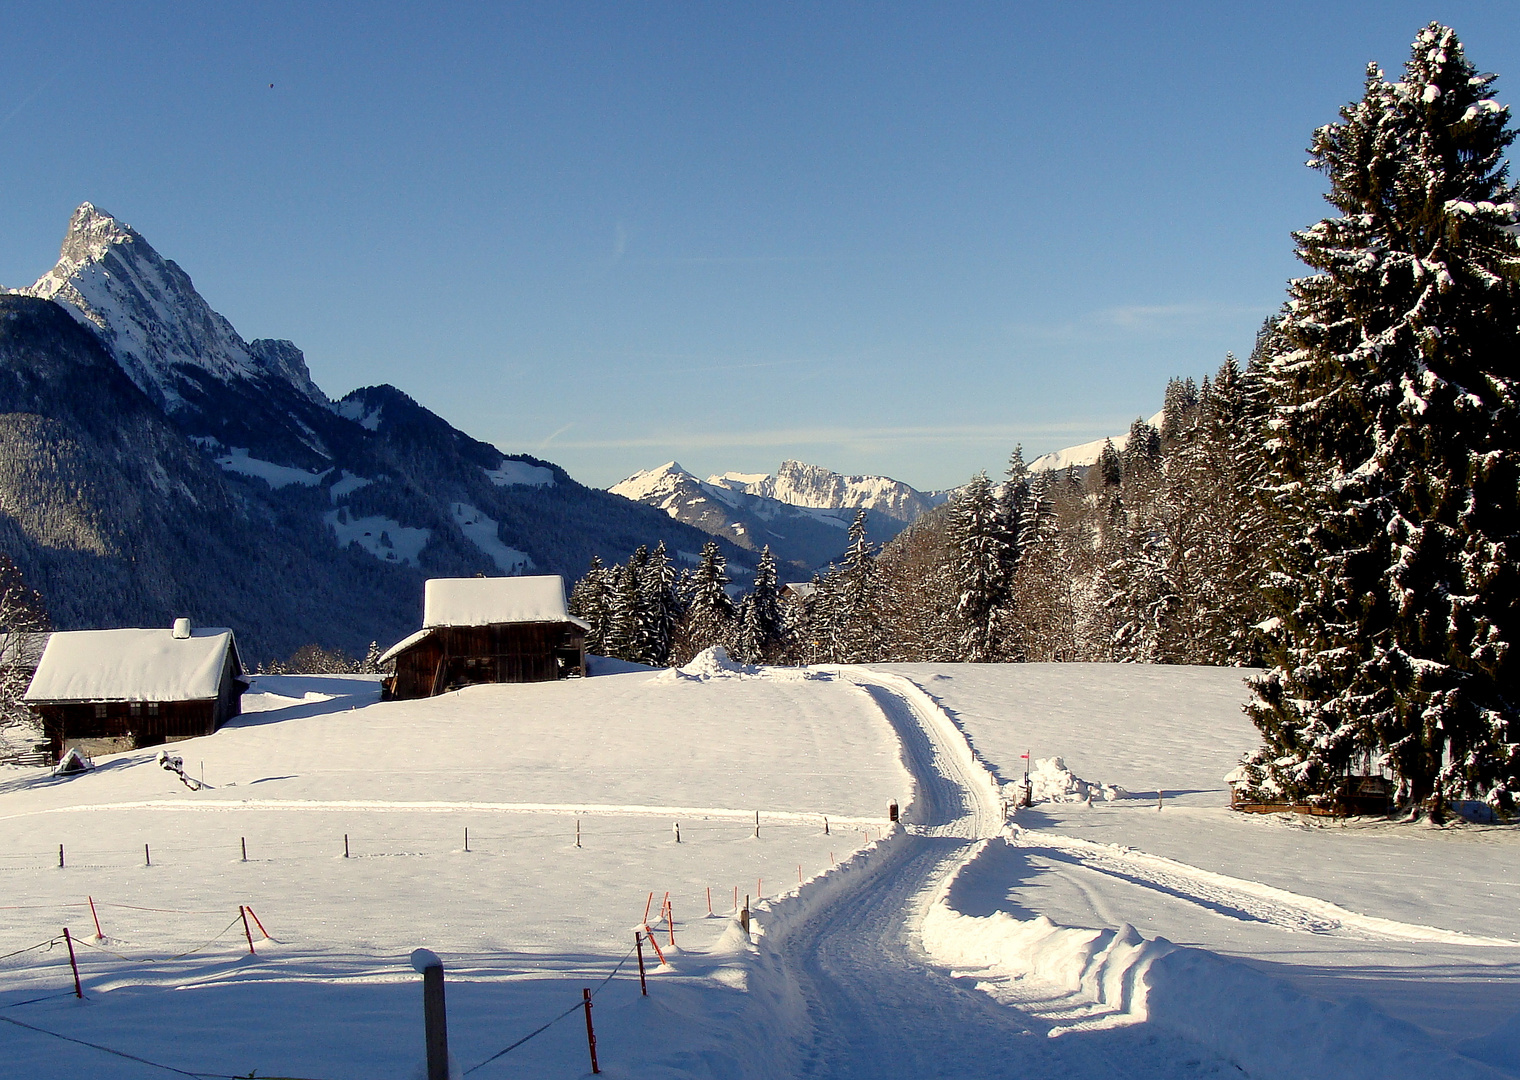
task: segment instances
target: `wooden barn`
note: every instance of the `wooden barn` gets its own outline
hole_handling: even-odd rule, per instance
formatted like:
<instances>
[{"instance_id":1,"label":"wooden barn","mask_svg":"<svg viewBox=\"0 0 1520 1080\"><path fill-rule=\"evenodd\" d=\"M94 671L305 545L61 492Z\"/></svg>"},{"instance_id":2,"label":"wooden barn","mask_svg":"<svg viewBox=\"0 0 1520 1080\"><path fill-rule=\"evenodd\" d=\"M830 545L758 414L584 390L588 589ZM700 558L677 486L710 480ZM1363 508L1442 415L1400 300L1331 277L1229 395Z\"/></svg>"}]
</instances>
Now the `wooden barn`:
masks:
<instances>
[{"instance_id":1,"label":"wooden barn","mask_svg":"<svg viewBox=\"0 0 1520 1080\"><path fill-rule=\"evenodd\" d=\"M568 614L563 578L556 576L429 579L425 585L423 628L390 648L381 659L396 662L396 672L385 683L386 697L396 700L427 697L475 684L549 681L584 675L587 624Z\"/></svg>"},{"instance_id":2,"label":"wooden barn","mask_svg":"<svg viewBox=\"0 0 1520 1080\"><path fill-rule=\"evenodd\" d=\"M47 643L24 699L40 715L54 761L75 746L89 755L111 753L210 734L241 711L241 696L248 686L232 631L224 628L192 629L188 619L178 619L172 629L119 629L53 632Z\"/></svg>"}]
</instances>

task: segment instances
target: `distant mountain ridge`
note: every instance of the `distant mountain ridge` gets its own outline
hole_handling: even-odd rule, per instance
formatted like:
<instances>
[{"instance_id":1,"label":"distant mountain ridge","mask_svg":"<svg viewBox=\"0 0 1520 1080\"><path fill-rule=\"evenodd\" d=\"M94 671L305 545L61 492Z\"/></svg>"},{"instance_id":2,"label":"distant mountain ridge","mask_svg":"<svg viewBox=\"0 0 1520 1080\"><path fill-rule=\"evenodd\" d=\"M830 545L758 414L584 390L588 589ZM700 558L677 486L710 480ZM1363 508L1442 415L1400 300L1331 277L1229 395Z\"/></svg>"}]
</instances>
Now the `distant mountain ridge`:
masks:
<instances>
[{"instance_id":1,"label":"distant mountain ridge","mask_svg":"<svg viewBox=\"0 0 1520 1080\"><path fill-rule=\"evenodd\" d=\"M891 539L921 514L946 499L945 492L922 493L887 477L841 475L819 466L788 460L773 474L722 473L701 480L674 461L635 474L609 488L612 493L663 511L671 517L755 552L768 545L791 574L806 574L840 556L847 542L846 533L858 509L867 509L868 536L877 543Z\"/></svg>"},{"instance_id":2,"label":"distant mountain ridge","mask_svg":"<svg viewBox=\"0 0 1520 1080\"><path fill-rule=\"evenodd\" d=\"M502 451L465 435L391 385L361 388L334 403L313 383L300 350L285 340L246 340L197 293L188 275L128 226L88 203L73 214L57 265L31 286L0 295L0 542L46 599L59 626L164 625L176 615L235 628L250 660L285 655L307 641L358 652L371 640L395 640L417 627L424 577L538 571L578 578L593 554L620 561L638 545L664 542L677 558L693 558L708 536L663 514L577 483L553 463ZM740 569L753 562L742 547L724 542Z\"/></svg>"}]
</instances>

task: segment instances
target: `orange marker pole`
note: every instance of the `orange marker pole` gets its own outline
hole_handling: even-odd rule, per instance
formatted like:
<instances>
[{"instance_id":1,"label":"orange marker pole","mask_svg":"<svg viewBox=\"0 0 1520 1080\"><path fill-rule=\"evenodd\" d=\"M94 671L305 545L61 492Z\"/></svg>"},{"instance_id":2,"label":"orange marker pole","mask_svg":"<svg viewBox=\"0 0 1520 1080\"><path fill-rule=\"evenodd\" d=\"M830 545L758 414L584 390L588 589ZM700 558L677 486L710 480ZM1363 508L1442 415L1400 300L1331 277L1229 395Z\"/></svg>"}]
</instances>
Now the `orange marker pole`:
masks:
<instances>
[{"instance_id":1,"label":"orange marker pole","mask_svg":"<svg viewBox=\"0 0 1520 1080\"><path fill-rule=\"evenodd\" d=\"M273 940L264 927L251 907L245 906L246 913L253 918L254 922L259 928L264 939L269 940Z\"/></svg>"},{"instance_id":2,"label":"orange marker pole","mask_svg":"<svg viewBox=\"0 0 1520 1080\"><path fill-rule=\"evenodd\" d=\"M94 922L96 930L96 941L103 940L104 937L92 897L87 897Z\"/></svg>"}]
</instances>

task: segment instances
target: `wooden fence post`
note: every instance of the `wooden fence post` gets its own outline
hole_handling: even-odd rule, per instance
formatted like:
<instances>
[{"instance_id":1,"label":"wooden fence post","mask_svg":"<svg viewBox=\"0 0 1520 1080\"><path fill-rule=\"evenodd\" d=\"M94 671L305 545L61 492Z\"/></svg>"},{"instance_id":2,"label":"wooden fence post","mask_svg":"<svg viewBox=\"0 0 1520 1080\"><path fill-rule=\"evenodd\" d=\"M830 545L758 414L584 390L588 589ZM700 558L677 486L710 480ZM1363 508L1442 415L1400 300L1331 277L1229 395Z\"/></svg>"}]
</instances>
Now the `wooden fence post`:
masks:
<instances>
[{"instance_id":1,"label":"wooden fence post","mask_svg":"<svg viewBox=\"0 0 1520 1080\"><path fill-rule=\"evenodd\" d=\"M423 975L423 991L426 1053L427 1059L427 1080L449 1080L446 1010L443 966L438 956L429 950L420 948L412 952L410 959L414 969Z\"/></svg>"},{"instance_id":2,"label":"wooden fence post","mask_svg":"<svg viewBox=\"0 0 1520 1080\"><path fill-rule=\"evenodd\" d=\"M600 1073L597 1057L596 1043L591 1013L592 1006L591 997L591 992L589 988L583 988L583 1001L589 1050L593 1075ZM430 1075L429 1080L434 1080ZM445 1076L442 1080L446 1080Z\"/></svg>"},{"instance_id":3,"label":"wooden fence post","mask_svg":"<svg viewBox=\"0 0 1520 1080\"><path fill-rule=\"evenodd\" d=\"M69 931L66 926L63 930L63 936L67 946L74 980L76 998L82 998L82 990L73 943Z\"/></svg>"},{"instance_id":4,"label":"wooden fence post","mask_svg":"<svg viewBox=\"0 0 1520 1080\"><path fill-rule=\"evenodd\" d=\"M256 955L248 922L247 908L241 904L239 909L244 928L250 955Z\"/></svg>"}]
</instances>

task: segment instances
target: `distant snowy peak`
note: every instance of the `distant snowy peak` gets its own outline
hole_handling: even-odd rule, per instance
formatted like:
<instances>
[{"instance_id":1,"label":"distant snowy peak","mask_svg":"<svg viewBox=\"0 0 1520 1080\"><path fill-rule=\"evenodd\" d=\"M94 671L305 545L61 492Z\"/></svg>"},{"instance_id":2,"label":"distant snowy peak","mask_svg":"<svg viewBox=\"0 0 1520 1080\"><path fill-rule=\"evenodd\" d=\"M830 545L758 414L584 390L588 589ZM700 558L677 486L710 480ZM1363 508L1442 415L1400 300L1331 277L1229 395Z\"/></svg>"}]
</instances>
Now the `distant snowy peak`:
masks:
<instances>
[{"instance_id":1,"label":"distant snowy peak","mask_svg":"<svg viewBox=\"0 0 1520 1080\"><path fill-rule=\"evenodd\" d=\"M700 494L702 484L695 475L685 470L675 460L653 469L640 471L612 486L609 491L630 500L656 506L671 513L672 500L684 495L688 497Z\"/></svg>"},{"instance_id":2,"label":"distant snowy peak","mask_svg":"<svg viewBox=\"0 0 1520 1080\"><path fill-rule=\"evenodd\" d=\"M1112 441L1116 451L1123 452L1130 436L1126 433L1105 439L1100 439L1054 451L1037 457L1027 465L1030 472L1047 472L1060 471L1072 467L1086 467L1096 464L1100 457L1105 441ZM1148 424L1159 429L1163 422L1166 411L1162 410L1148 419Z\"/></svg>"},{"instance_id":3,"label":"distant snowy peak","mask_svg":"<svg viewBox=\"0 0 1520 1080\"><path fill-rule=\"evenodd\" d=\"M73 213L57 264L33 285L15 292L55 301L96 332L132 381L167 412L177 412L206 375L226 383L273 378L285 383L316 404L326 405L328 400L311 379L301 351L288 341L262 340L246 343L225 318L212 310L177 263L162 258L138 232L87 202L83 204Z\"/></svg>"},{"instance_id":4,"label":"distant snowy peak","mask_svg":"<svg viewBox=\"0 0 1520 1080\"><path fill-rule=\"evenodd\" d=\"M819 509L863 509L909 523L928 509L946 500L943 492L922 493L901 482L887 477L843 475L823 467L786 459L774 475L730 472L708 477L707 484L776 500L795 506Z\"/></svg>"}]
</instances>

